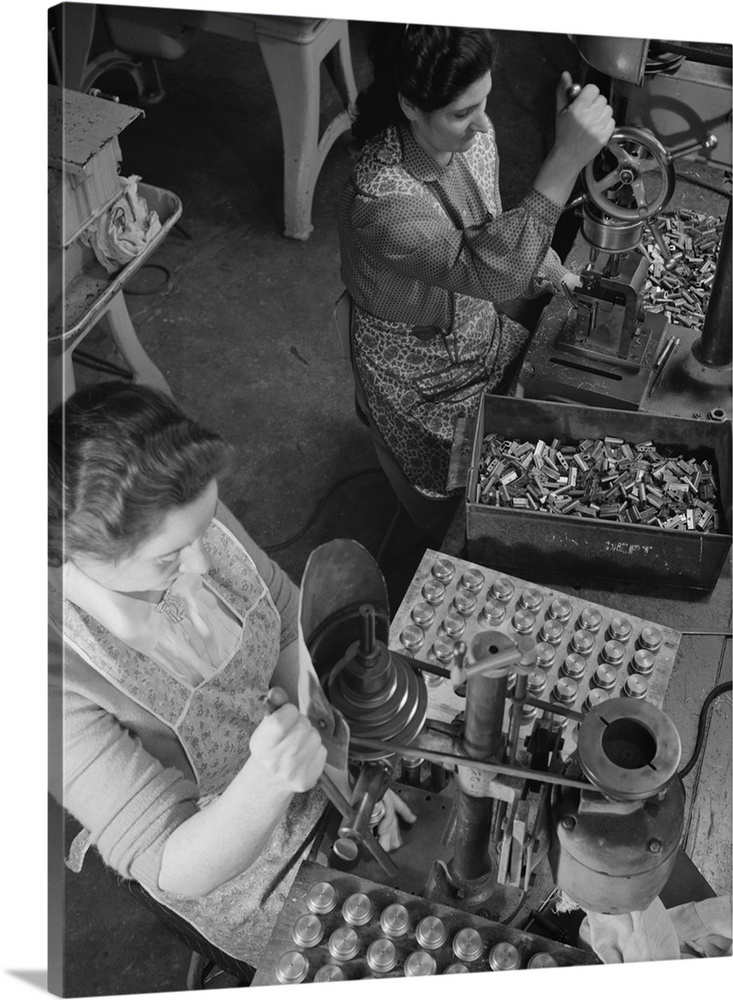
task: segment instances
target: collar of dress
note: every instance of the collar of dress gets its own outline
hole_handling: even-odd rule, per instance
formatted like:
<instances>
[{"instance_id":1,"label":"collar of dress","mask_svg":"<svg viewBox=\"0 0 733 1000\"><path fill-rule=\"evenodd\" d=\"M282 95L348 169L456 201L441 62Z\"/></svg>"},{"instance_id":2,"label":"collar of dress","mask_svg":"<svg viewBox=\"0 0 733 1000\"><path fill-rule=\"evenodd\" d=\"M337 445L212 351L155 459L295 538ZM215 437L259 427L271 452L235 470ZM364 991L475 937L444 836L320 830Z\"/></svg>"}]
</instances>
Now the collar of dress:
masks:
<instances>
[{"instance_id":1,"label":"collar of dress","mask_svg":"<svg viewBox=\"0 0 733 1000\"><path fill-rule=\"evenodd\" d=\"M378 159L386 165L394 165L400 163L413 177L422 182L434 182L447 174L455 164L457 156L464 155L454 153L448 165L441 165L417 143L408 124L400 123L388 127L383 134Z\"/></svg>"}]
</instances>

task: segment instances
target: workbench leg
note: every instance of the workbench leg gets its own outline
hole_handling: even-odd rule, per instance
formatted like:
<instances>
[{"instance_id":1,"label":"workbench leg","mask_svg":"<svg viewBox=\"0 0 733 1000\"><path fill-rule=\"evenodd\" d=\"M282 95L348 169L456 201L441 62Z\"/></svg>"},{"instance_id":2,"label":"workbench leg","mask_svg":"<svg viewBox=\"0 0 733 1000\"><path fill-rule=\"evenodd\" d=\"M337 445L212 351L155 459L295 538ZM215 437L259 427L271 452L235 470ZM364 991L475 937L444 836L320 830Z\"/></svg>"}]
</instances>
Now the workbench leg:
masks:
<instances>
[{"instance_id":1,"label":"workbench leg","mask_svg":"<svg viewBox=\"0 0 733 1000\"><path fill-rule=\"evenodd\" d=\"M48 407L50 411L74 393L76 388L73 366L73 353L70 349L48 359Z\"/></svg>"},{"instance_id":2,"label":"workbench leg","mask_svg":"<svg viewBox=\"0 0 733 1000\"><path fill-rule=\"evenodd\" d=\"M329 123L319 141L320 109L320 63L335 49L329 69L342 96L356 94L348 42L348 23L344 21L324 21L321 29L309 40L299 43L258 32L258 41L273 88L279 112L284 150L284 236L305 241L312 231L311 213L314 190L323 161L338 136L349 130L352 124L347 108Z\"/></svg>"},{"instance_id":3,"label":"workbench leg","mask_svg":"<svg viewBox=\"0 0 733 1000\"><path fill-rule=\"evenodd\" d=\"M163 374L153 363L144 350L137 336L128 312L123 292L121 290L113 297L107 310L99 322L111 336L117 348L128 366L131 370L136 381L162 391L171 397L173 394Z\"/></svg>"}]
</instances>

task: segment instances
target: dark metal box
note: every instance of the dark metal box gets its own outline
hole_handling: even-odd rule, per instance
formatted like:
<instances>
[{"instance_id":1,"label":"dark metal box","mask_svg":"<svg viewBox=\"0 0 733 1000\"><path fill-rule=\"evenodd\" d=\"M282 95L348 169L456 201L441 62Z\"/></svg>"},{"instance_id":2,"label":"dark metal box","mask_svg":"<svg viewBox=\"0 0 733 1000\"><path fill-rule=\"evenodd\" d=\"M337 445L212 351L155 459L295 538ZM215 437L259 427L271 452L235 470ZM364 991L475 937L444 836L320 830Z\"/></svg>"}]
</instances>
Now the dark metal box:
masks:
<instances>
[{"instance_id":1,"label":"dark metal box","mask_svg":"<svg viewBox=\"0 0 733 1000\"><path fill-rule=\"evenodd\" d=\"M588 578L626 579L710 591L719 577L731 545L731 422L718 422L510 397L483 395L477 416L466 494L467 555L474 561L533 579L533 574L546 571L583 582ZM559 440L563 446L588 438L619 437L633 444L651 439L657 447L670 447L674 453L711 462L719 487L721 519L718 532L683 531L651 525L611 522L528 510L487 506L477 502L482 441L488 432L525 442Z\"/></svg>"}]
</instances>

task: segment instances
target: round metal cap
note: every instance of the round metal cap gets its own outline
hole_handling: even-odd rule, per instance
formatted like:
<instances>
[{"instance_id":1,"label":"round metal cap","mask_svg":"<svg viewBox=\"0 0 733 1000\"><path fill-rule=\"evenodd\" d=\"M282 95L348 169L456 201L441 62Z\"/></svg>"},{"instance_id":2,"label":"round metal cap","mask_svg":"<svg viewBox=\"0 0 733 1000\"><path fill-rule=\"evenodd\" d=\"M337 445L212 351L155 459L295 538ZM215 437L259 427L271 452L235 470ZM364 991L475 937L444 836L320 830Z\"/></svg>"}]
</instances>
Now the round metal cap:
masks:
<instances>
[{"instance_id":1,"label":"round metal cap","mask_svg":"<svg viewBox=\"0 0 733 1000\"><path fill-rule=\"evenodd\" d=\"M586 661L584 657L577 653L569 653L565 660L561 669L563 674L576 680L580 679L584 676L586 669Z\"/></svg>"},{"instance_id":2,"label":"round metal cap","mask_svg":"<svg viewBox=\"0 0 733 1000\"><path fill-rule=\"evenodd\" d=\"M407 625L403 630L400 636L400 640L405 648L410 651L415 651L421 648L425 639L424 631L416 624L412 625Z\"/></svg>"},{"instance_id":3,"label":"round metal cap","mask_svg":"<svg viewBox=\"0 0 733 1000\"><path fill-rule=\"evenodd\" d=\"M456 957L466 962L474 961L481 957L484 949L483 941L479 932L476 929L468 927L458 931L453 940L453 950Z\"/></svg>"},{"instance_id":4,"label":"round metal cap","mask_svg":"<svg viewBox=\"0 0 733 1000\"><path fill-rule=\"evenodd\" d=\"M624 693L629 697L638 699L642 699L646 697L648 690L648 682L646 678L639 674L634 673L628 677L624 685Z\"/></svg>"},{"instance_id":5,"label":"round metal cap","mask_svg":"<svg viewBox=\"0 0 733 1000\"><path fill-rule=\"evenodd\" d=\"M452 638L459 638L465 630L466 624L465 619L456 611L451 611L445 617L442 622L442 628L445 633Z\"/></svg>"},{"instance_id":6,"label":"round metal cap","mask_svg":"<svg viewBox=\"0 0 733 1000\"><path fill-rule=\"evenodd\" d=\"M321 914L325 914L331 912L334 908L336 904L337 898L336 890L332 884L326 881L321 881L312 885L308 891L306 898L306 904L312 913Z\"/></svg>"},{"instance_id":7,"label":"round metal cap","mask_svg":"<svg viewBox=\"0 0 733 1000\"><path fill-rule=\"evenodd\" d=\"M526 609L535 613L539 610L542 605L544 599L541 591L535 588L529 588L522 591L518 602Z\"/></svg>"},{"instance_id":8,"label":"round metal cap","mask_svg":"<svg viewBox=\"0 0 733 1000\"><path fill-rule=\"evenodd\" d=\"M447 584L452 580L455 573L455 566L448 558L438 558L432 566L432 575L443 584Z\"/></svg>"},{"instance_id":9,"label":"round metal cap","mask_svg":"<svg viewBox=\"0 0 733 1000\"><path fill-rule=\"evenodd\" d=\"M457 974L468 973L469 969L463 964L459 962L450 965L444 969L443 973L444 975L451 974Z\"/></svg>"},{"instance_id":10,"label":"round metal cap","mask_svg":"<svg viewBox=\"0 0 733 1000\"><path fill-rule=\"evenodd\" d=\"M423 948L434 949L440 948L445 942L447 938L447 932L444 923L439 917L432 915L428 915L421 920L418 924L415 931L415 936L417 941Z\"/></svg>"},{"instance_id":11,"label":"round metal cap","mask_svg":"<svg viewBox=\"0 0 733 1000\"><path fill-rule=\"evenodd\" d=\"M555 699L562 704L568 706L574 703L578 694L578 683L573 679L566 676L560 676L554 686L552 694Z\"/></svg>"},{"instance_id":12,"label":"round metal cap","mask_svg":"<svg viewBox=\"0 0 733 1000\"><path fill-rule=\"evenodd\" d=\"M600 688L604 690L609 691L613 689L617 683L618 675L615 667L608 663L600 663L593 675L593 682Z\"/></svg>"},{"instance_id":13,"label":"round metal cap","mask_svg":"<svg viewBox=\"0 0 733 1000\"><path fill-rule=\"evenodd\" d=\"M527 684L528 693L535 697L540 695L544 690L547 684L547 674L541 669L535 669L528 675Z\"/></svg>"},{"instance_id":14,"label":"round metal cap","mask_svg":"<svg viewBox=\"0 0 733 1000\"><path fill-rule=\"evenodd\" d=\"M307 913L302 915L297 918L293 926L292 935L294 941L298 946L306 948L314 947L322 940L324 932L324 927L319 917L312 913Z\"/></svg>"},{"instance_id":15,"label":"round metal cap","mask_svg":"<svg viewBox=\"0 0 733 1000\"><path fill-rule=\"evenodd\" d=\"M583 709L586 712L609 700L610 696L608 691L598 688L594 688L589 691L584 702Z\"/></svg>"},{"instance_id":16,"label":"round metal cap","mask_svg":"<svg viewBox=\"0 0 733 1000\"><path fill-rule=\"evenodd\" d=\"M485 582L485 575L477 568L471 567L464 572L461 579L461 585L467 590L473 593L479 592L482 588Z\"/></svg>"},{"instance_id":17,"label":"round metal cap","mask_svg":"<svg viewBox=\"0 0 733 1000\"><path fill-rule=\"evenodd\" d=\"M326 964L321 967L314 976L314 982L341 981L345 980L345 975L342 969L335 965L331 964Z\"/></svg>"},{"instance_id":18,"label":"round metal cap","mask_svg":"<svg viewBox=\"0 0 733 1000\"><path fill-rule=\"evenodd\" d=\"M447 636L437 636L432 647L432 651L435 657L441 662L445 663L451 661L454 655L455 649L455 643L453 639Z\"/></svg>"},{"instance_id":19,"label":"round metal cap","mask_svg":"<svg viewBox=\"0 0 733 1000\"><path fill-rule=\"evenodd\" d=\"M536 661L538 666L546 670L550 668L555 660L556 652L555 647L547 641L540 641L536 647Z\"/></svg>"},{"instance_id":20,"label":"round metal cap","mask_svg":"<svg viewBox=\"0 0 733 1000\"><path fill-rule=\"evenodd\" d=\"M579 617L579 621L581 628L594 634L598 632L602 624L603 618L601 612L597 609L589 606L583 609Z\"/></svg>"},{"instance_id":21,"label":"round metal cap","mask_svg":"<svg viewBox=\"0 0 733 1000\"><path fill-rule=\"evenodd\" d=\"M552 967L557 967L558 964L556 960L551 954L544 952L539 952L532 956L528 962L527 967L529 969Z\"/></svg>"},{"instance_id":22,"label":"round metal cap","mask_svg":"<svg viewBox=\"0 0 733 1000\"><path fill-rule=\"evenodd\" d=\"M409 926L409 915L405 906L396 902L387 906L382 912L380 919L380 926L383 932L390 937L400 937L407 933Z\"/></svg>"},{"instance_id":23,"label":"round metal cap","mask_svg":"<svg viewBox=\"0 0 733 1000\"><path fill-rule=\"evenodd\" d=\"M655 657L652 652L647 649L640 649L635 652L632 661L632 666L635 672L643 676L648 676L653 672L655 664Z\"/></svg>"},{"instance_id":24,"label":"round metal cap","mask_svg":"<svg viewBox=\"0 0 733 1000\"><path fill-rule=\"evenodd\" d=\"M571 642L572 649L579 654L583 656L588 656L592 651L595 645L595 638L591 631L586 629L579 629L573 635Z\"/></svg>"},{"instance_id":25,"label":"round metal cap","mask_svg":"<svg viewBox=\"0 0 733 1000\"><path fill-rule=\"evenodd\" d=\"M508 942L498 942L491 950L489 957L489 964L493 971L508 971L518 968L520 963L519 953L514 945Z\"/></svg>"},{"instance_id":26,"label":"round metal cap","mask_svg":"<svg viewBox=\"0 0 733 1000\"><path fill-rule=\"evenodd\" d=\"M378 938L371 943L367 950L366 959L367 963L374 973L385 973L391 971L395 966L397 962L397 955L394 943L386 938Z\"/></svg>"},{"instance_id":27,"label":"round metal cap","mask_svg":"<svg viewBox=\"0 0 733 1000\"><path fill-rule=\"evenodd\" d=\"M344 902L342 909L342 914L346 922L353 926L363 926L369 922L373 913L373 906L369 897L364 892L357 892L350 895Z\"/></svg>"},{"instance_id":28,"label":"round metal cap","mask_svg":"<svg viewBox=\"0 0 733 1000\"><path fill-rule=\"evenodd\" d=\"M461 616L468 617L472 614L476 607L477 600L475 594L465 590L461 590L456 593L453 600L453 607Z\"/></svg>"},{"instance_id":29,"label":"round metal cap","mask_svg":"<svg viewBox=\"0 0 733 1000\"><path fill-rule=\"evenodd\" d=\"M357 954L359 946L358 937L356 932L353 928L342 926L333 931L329 939L328 946L329 951L333 958L340 961L347 961L353 958Z\"/></svg>"},{"instance_id":30,"label":"round metal cap","mask_svg":"<svg viewBox=\"0 0 733 1000\"><path fill-rule=\"evenodd\" d=\"M510 601L514 593L515 587L511 580L505 577L499 577L492 583L491 590L492 595L497 599L505 603Z\"/></svg>"},{"instance_id":31,"label":"round metal cap","mask_svg":"<svg viewBox=\"0 0 733 1000\"><path fill-rule=\"evenodd\" d=\"M620 666L624 659L625 655L625 646L620 641L611 639L603 645L602 652L602 657L605 662L613 666Z\"/></svg>"},{"instance_id":32,"label":"round metal cap","mask_svg":"<svg viewBox=\"0 0 733 1000\"><path fill-rule=\"evenodd\" d=\"M404 964L404 972L405 976L422 976L431 975L435 973L437 966L435 959L425 951L418 950L411 953L407 958Z\"/></svg>"},{"instance_id":33,"label":"round metal cap","mask_svg":"<svg viewBox=\"0 0 733 1000\"><path fill-rule=\"evenodd\" d=\"M439 605L445 599L445 587L443 583L434 577L430 577L425 583L422 588L422 595L427 602L432 605Z\"/></svg>"},{"instance_id":34,"label":"round metal cap","mask_svg":"<svg viewBox=\"0 0 733 1000\"><path fill-rule=\"evenodd\" d=\"M276 977L280 983L287 984L295 984L303 982L307 975L309 967L308 959L300 952L296 951L290 951L285 953L278 959L275 970Z\"/></svg>"},{"instance_id":35,"label":"round metal cap","mask_svg":"<svg viewBox=\"0 0 733 1000\"><path fill-rule=\"evenodd\" d=\"M610 798L623 801L646 799L658 793L676 774L681 754L681 744L677 730L667 715L646 701L628 698L612 698L588 711L579 727L577 746L578 760L583 771L599 790Z\"/></svg>"},{"instance_id":36,"label":"round metal cap","mask_svg":"<svg viewBox=\"0 0 733 1000\"><path fill-rule=\"evenodd\" d=\"M506 618L506 607L502 602L492 597L485 603L479 616L484 619L489 625L498 625Z\"/></svg>"},{"instance_id":37,"label":"round metal cap","mask_svg":"<svg viewBox=\"0 0 733 1000\"><path fill-rule=\"evenodd\" d=\"M512 625L517 632L522 635L526 635L532 632L536 623L535 615L527 609L523 608L519 608L515 613L512 619Z\"/></svg>"},{"instance_id":38,"label":"round metal cap","mask_svg":"<svg viewBox=\"0 0 733 1000\"><path fill-rule=\"evenodd\" d=\"M561 643L565 630L563 624L557 620L550 618L543 623L541 630L541 638L545 641L555 646Z\"/></svg>"},{"instance_id":39,"label":"round metal cap","mask_svg":"<svg viewBox=\"0 0 733 1000\"><path fill-rule=\"evenodd\" d=\"M572 614L572 604L567 598L557 598L552 601L548 610L550 616L564 624L568 622Z\"/></svg>"},{"instance_id":40,"label":"round metal cap","mask_svg":"<svg viewBox=\"0 0 733 1000\"><path fill-rule=\"evenodd\" d=\"M622 617L616 617L611 620L609 627L609 634L612 639L622 643L627 642L631 635L632 629L630 622L626 619Z\"/></svg>"},{"instance_id":41,"label":"round metal cap","mask_svg":"<svg viewBox=\"0 0 733 1000\"><path fill-rule=\"evenodd\" d=\"M411 617L414 623L422 629L426 629L431 625L435 618L435 610L428 602L423 602L414 606L411 612Z\"/></svg>"},{"instance_id":42,"label":"round metal cap","mask_svg":"<svg viewBox=\"0 0 733 1000\"><path fill-rule=\"evenodd\" d=\"M659 629L653 626L645 626L641 631L639 637L639 644L652 653L656 653L660 649L662 642L662 634Z\"/></svg>"}]
</instances>

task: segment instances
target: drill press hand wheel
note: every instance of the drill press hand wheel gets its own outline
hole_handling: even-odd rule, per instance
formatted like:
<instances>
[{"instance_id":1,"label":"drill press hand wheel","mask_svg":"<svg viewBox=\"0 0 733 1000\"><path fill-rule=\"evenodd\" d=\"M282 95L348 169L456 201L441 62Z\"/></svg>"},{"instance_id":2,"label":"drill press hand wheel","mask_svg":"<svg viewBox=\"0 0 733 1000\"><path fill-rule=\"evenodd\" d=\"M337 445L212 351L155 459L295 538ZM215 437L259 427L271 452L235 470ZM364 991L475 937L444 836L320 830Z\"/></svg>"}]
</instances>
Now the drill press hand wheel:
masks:
<instances>
[{"instance_id":1,"label":"drill press hand wheel","mask_svg":"<svg viewBox=\"0 0 733 1000\"><path fill-rule=\"evenodd\" d=\"M670 152L649 130L639 127L621 127L614 132L607 146L583 171L582 178L587 200L612 219L628 222L645 222L655 217L668 203L674 191L675 175Z\"/></svg>"}]
</instances>

